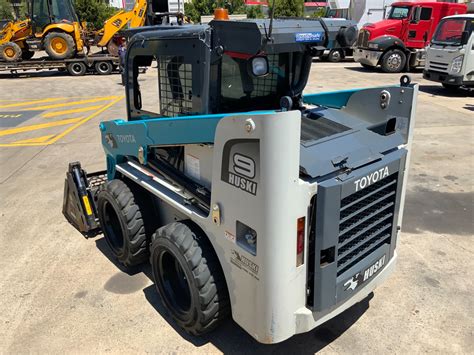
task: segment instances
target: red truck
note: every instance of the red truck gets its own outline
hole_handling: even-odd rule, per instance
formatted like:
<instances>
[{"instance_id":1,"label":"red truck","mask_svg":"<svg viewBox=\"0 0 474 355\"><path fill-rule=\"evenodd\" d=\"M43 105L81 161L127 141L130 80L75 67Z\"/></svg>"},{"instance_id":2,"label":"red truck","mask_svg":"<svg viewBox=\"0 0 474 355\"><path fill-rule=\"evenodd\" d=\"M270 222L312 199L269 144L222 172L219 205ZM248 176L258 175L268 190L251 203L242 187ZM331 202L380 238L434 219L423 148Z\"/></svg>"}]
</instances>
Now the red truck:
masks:
<instances>
[{"instance_id":1,"label":"red truck","mask_svg":"<svg viewBox=\"0 0 474 355\"><path fill-rule=\"evenodd\" d=\"M424 65L425 51L438 24L443 17L458 14L466 14L467 6L463 4L440 2L412 1L414 2L397 2L393 3L386 19L375 23L365 25L359 32L354 53L354 60L366 68L380 66L384 72L396 73L416 67Z\"/></svg>"}]
</instances>

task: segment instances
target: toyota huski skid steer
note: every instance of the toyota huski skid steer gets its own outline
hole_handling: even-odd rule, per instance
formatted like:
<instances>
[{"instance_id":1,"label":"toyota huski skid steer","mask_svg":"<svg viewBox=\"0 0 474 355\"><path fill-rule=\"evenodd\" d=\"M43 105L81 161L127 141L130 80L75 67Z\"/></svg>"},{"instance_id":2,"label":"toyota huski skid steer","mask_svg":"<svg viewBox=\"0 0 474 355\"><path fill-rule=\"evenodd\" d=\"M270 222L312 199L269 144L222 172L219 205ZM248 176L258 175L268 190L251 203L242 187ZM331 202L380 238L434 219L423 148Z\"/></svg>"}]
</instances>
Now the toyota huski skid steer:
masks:
<instances>
[{"instance_id":1,"label":"toyota huski skid steer","mask_svg":"<svg viewBox=\"0 0 474 355\"><path fill-rule=\"evenodd\" d=\"M155 285L163 303L175 321L189 333L199 335L211 330L229 315L254 338L263 343L278 343L298 333L309 331L365 298L393 271L397 256L396 247L400 229L414 121L417 86L404 76L399 84L392 86L303 95L313 57L319 55L327 37L323 22L305 20L251 20L245 21L213 21L208 25L190 26L164 31L150 30L135 34L128 46L126 100L128 120L113 120L99 123L108 171L87 175L78 163L71 163L67 173L63 211L68 220L87 237L103 233L116 258L126 267L150 260ZM157 59L157 84L159 91L159 112L145 112L144 94L140 92L139 69Z\"/></svg>"}]
</instances>

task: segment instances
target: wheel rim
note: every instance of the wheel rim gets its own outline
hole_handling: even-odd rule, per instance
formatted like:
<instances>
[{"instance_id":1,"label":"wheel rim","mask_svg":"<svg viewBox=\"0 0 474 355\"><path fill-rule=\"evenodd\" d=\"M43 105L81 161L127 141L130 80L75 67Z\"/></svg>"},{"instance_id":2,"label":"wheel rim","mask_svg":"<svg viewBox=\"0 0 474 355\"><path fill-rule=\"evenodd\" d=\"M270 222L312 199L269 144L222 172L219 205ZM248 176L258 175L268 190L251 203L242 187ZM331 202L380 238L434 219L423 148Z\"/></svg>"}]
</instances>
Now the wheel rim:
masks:
<instances>
[{"instance_id":1,"label":"wheel rim","mask_svg":"<svg viewBox=\"0 0 474 355\"><path fill-rule=\"evenodd\" d=\"M107 63L99 63L99 71L103 73L107 72L109 69L109 67Z\"/></svg>"},{"instance_id":2,"label":"wheel rim","mask_svg":"<svg viewBox=\"0 0 474 355\"><path fill-rule=\"evenodd\" d=\"M66 52L67 50L67 43L63 38L59 37L56 37L52 39L51 44L51 48L58 54L62 54Z\"/></svg>"},{"instance_id":3,"label":"wheel rim","mask_svg":"<svg viewBox=\"0 0 474 355\"><path fill-rule=\"evenodd\" d=\"M13 47L6 47L4 50L4 56L10 58L14 58L16 53L16 52Z\"/></svg>"},{"instance_id":4,"label":"wheel rim","mask_svg":"<svg viewBox=\"0 0 474 355\"><path fill-rule=\"evenodd\" d=\"M104 207L104 218L105 224L103 227L106 238L114 252L118 252L123 249L124 242L124 238L119 218L115 210L111 204L106 200Z\"/></svg>"},{"instance_id":5,"label":"wheel rim","mask_svg":"<svg viewBox=\"0 0 474 355\"><path fill-rule=\"evenodd\" d=\"M335 60L339 60L340 58L341 57L339 52L337 51L336 51L332 53L332 58Z\"/></svg>"},{"instance_id":6,"label":"wheel rim","mask_svg":"<svg viewBox=\"0 0 474 355\"><path fill-rule=\"evenodd\" d=\"M395 70L399 68L400 67L402 62L402 58L400 54L394 53L390 55L387 61L387 66L391 69Z\"/></svg>"},{"instance_id":7,"label":"wheel rim","mask_svg":"<svg viewBox=\"0 0 474 355\"><path fill-rule=\"evenodd\" d=\"M73 64L72 67L72 71L77 74L82 72L82 68L83 69L81 65L76 63L77 64Z\"/></svg>"},{"instance_id":8,"label":"wheel rim","mask_svg":"<svg viewBox=\"0 0 474 355\"><path fill-rule=\"evenodd\" d=\"M186 314L191 308L191 293L188 280L184 271L178 259L174 255L167 251L162 251L159 257L159 261L158 272L163 291L163 296L168 304L179 314Z\"/></svg>"}]
</instances>

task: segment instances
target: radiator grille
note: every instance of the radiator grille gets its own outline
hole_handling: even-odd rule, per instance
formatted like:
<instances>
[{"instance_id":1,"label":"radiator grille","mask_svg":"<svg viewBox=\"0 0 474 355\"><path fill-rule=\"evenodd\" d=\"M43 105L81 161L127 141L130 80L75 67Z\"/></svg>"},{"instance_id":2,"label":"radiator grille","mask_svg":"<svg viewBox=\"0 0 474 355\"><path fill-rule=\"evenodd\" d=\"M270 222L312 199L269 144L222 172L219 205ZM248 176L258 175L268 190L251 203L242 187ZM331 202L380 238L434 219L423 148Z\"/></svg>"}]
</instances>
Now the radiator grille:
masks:
<instances>
[{"instance_id":1,"label":"radiator grille","mask_svg":"<svg viewBox=\"0 0 474 355\"><path fill-rule=\"evenodd\" d=\"M449 64L447 63L438 62L430 61L429 64L429 69L436 71L441 71L445 72L448 71Z\"/></svg>"},{"instance_id":2,"label":"radiator grille","mask_svg":"<svg viewBox=\"0 0 474 355\"><path fill-rule=\"evenodd\" d=\"M160 56L157 58L158 66L159 85L160 95L160 114L171 117L182 115L192 114L192 65L188 63L184 63L184 58L179 56Z\"/></svg>"},{"instance_id":3,"label":"radiator grille","mask_svg":"<svg viewBox=\"0 0 474 355\"><path fill-rule=\"evenodd\" d=\"M391 239L396 199L397 179L398 174L395 173L376 183L341 200L338 243L337 262L337 272L338 276L353 266L384 244L389 244Z\"/></svg>"},{"instance_id":4,"label":"radiator grille","mask_svg":"<svg viewBox=\"0 0 474 355\"><path fill-rule=\"evenodd\" d=\"M367 48L368 47L369 33L367 30L361 30L359 33L357 43L357 47L363 48Z\"/></svg>"}]
</instances>

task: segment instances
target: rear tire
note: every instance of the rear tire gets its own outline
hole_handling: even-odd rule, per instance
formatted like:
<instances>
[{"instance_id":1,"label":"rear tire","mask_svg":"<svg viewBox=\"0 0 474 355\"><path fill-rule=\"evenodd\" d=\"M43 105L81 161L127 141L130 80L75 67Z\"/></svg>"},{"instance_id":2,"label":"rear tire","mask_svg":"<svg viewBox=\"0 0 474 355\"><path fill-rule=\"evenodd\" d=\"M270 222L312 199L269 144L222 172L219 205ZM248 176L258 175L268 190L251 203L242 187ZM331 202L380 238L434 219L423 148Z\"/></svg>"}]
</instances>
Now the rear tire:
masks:
<instances>
[{"instance_id":1,"label":"rear tire","mask_svg":"<svg viewBox=\"0 0 474 355\"><path fill-rule=\"evenodd\" d=\"M0 46L0 58L8 62L14 62L19 61L22 56L22 50L19 45L13 42L7 42Z\"/></svg>"},{"instance_id":2,"label":"rear tire","mask_svg":"<svg viewBox=\"0 0 474 355\"><path fill-rule=\"evenodd\" d=\"M107 243L115 256L120 263L127 267L140 264L146 261L149 255L148 251L149 239L146 232L143 217L143 213L146 207L138 204L140 202L137 193L132 193L131 189L122 180L112 180L104 184L98 195L97 206L100 223Z\"/></svg>"},{"instance_id":3,"label":"rear tire","mask_svg":"<svg viewBox=\"0 0 474 355\"><path fill-rule=\"evenodd\" d=\"M96 71L99 75L107 75L111 74L113 70L113 66L111 62L107 61L98 61L100 62L96 62L94 66Z\"/></svg>"},{"instance_id":4,"label":"rear tire","mask_svg":"<svg viewBox=\"0 0 474 355\"><path fill-rule=\"evenodd\" d=\"M328 56L328 61L330 62L334 62L334 63L342 61L342 60L344 57L342 50L336 49L332 49L334 50L331 50Z\"/></svg>"},{"instance_id":5,"label":"rear tire","mask_svg":"<svg viewBox=\"0 0 474 355\"><path fill-rule=\"evenodd\" d=\"M67 67L68 72L73 76L82 76L86 74L87 68L84 62L74 62L68 64Z\"/></svg>"},{"instance_id":6,"label":"rear tire","mask_svg":"<svg viewBox=\"0 0 474 355\"><path fill-rule=\"evenodd\" d=\"M200 335L211 331L224 319L230 314L229 296L221 267L212 246L204 233L190 221L183 221L169 224L158 229L152 238L151 255L150 259L156 288L164 304L175 321L187 332L193 335Z\"/></svg>"},{"instance_id":7,"label":"rear tire","mask_svg":"<svg viewBox=\"0 0 474 355\"><path fill-rule=\"evenodd\" d=\"M71 35L63 32L52 32L47 34L44 40L44 46L45 50L49 56L53 59L67 59L71 58L75 55L76 47L75 41Z\"/></svg>"},{"instance_id":8,"label":"rear tire","mask_svg":"<svg viewBox=\"0 0 474 355\"><path fill-rule=\"evenodd\" d=\"M405 66L407 58L404 52L398 49L393 49L388 51L382 56L382 60L381 65L383 71L387 73L398 73L402 72Z\"/></svg>"}]
</instances>

